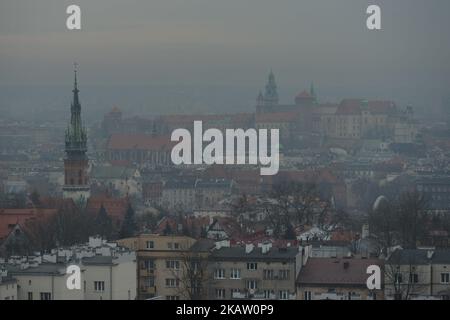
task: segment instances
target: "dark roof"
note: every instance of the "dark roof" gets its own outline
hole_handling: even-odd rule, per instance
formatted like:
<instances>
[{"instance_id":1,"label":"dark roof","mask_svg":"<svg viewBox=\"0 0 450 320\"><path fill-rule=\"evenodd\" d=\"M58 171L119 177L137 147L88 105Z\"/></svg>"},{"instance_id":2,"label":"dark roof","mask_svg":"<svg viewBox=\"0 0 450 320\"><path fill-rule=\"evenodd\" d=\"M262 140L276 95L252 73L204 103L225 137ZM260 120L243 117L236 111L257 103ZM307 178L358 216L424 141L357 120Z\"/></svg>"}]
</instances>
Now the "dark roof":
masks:
<instances>
[{"instance_id":1,"label":"dark roof","mask_svg":"<svg viewBox=\"0 0 450 320\"><path fill-rule=\"evenodd\" d=\"M388 264L405 265L410 265L408 264L417 265L426 265L430 263L435 264L450 264L450 249L439 249L435 250L419 249L398 249L394 251L387 261Z\"/></svg>"},{"instance_id":2,"label":"dark roof","mask_svg":"<svg viewBox=\"0 0 450 320\"><path fill-rule=\"evenodd\" d=\"M297 279L297 283L302 284L307 284L324 285L328 284L339 285L347 285L366 286L366 282L368 277L367 271L367 267L371 265L378 265L381 269L385 261L378 259L348 259L344 258L340 259L334 258L309 258L305 266L301 270Z\"/></svg>"},{"instance_id":3,"label":"dark roof","mask_svg":"<svg viewBox=\"0 0 450 320\"><path fill-rule=\"evenodd\" d=\"M184 178L180 179L172 179L167 181L164 186L165 189L188 189L193 188L195 187L196 179L197 178Z\"/></svg>"},{"instance_id":4,"label":"dark roof","mask_svg":"<svg viewBox=\"0 0 450 320\"><path fill-rule=\"evenodd\" d=\"M91 257L86 257L82 259L82 263L85 265L113 265L113 257L111 256L95 256Z\"/></svg>"},{"instance_id":5,"label":"dark roof","mask_svg":"<svg viewBox=\"0 0 450 320\"><path fill-rule=\"evenodd\" d=\"M293 260L299 252L298 247L276 248L272 247L268 252L263 254L261 248L256 247L249 253L245 253L245 247L223 247L213 252L212 258L218 260L228 260L226 259L235 260L233 259L245 260Z\"/></svg>"},{"instance_id":6,"label":"dark roof","mask_svg":"<svg viewBox=\"0 0 450 320\"><path fill-rule=\"evenodd\" d=\"M207 252L211 250L215 247L215 243L213 240L209 239L199 239L191 246L190 250L197 252Z\"/></svg>"},{"instance_id":7,"label":"dark roof","mask_svg":"<svg viewBox=\"0 0 450 320\"><path fill-rule=\"evenodd\" d=\"M198 188L230 188L232 185L232 181L227 179L214 179L202 180L200 179L196 181L195 186Z\"/></svg>"},{"instance_id":8,"label":"dark roof","mask_svg":"<svg viewBox=\"0 0 450 320\"><path fill-rule=\"evenodd\" d=\"M64 275L66 271L66 265L58 263L43 263L36 267L29 267L25 269L21 269L20 266L16 266L6 265L6 268L11 275L11 276L23 274L34 275Z\"/></svg>"}]
</instances>

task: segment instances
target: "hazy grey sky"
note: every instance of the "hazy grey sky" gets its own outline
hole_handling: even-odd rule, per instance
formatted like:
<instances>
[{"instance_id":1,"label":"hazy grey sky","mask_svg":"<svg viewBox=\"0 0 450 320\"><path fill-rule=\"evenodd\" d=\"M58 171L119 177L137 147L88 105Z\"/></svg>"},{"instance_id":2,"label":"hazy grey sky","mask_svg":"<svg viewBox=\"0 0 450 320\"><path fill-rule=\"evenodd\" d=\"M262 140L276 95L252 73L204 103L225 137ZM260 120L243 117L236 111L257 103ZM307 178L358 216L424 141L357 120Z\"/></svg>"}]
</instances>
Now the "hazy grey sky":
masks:
<instances>
[{"instance_id":1,"label":"hazy grey sky","mask_svg":"<svg viewBox=\"0 0 450 320\"><path fill-rule=\"evenodd\" d=\"M73 60L79 61L80 75L84 85L157 84L263 86L269 68L273 69L280 87L289 91L307 87L312 79L324 94L341 90L344 94L369 94L387 98L429 96L442 95L449 92L450 74L450 1L442 0L126 0L0 0L0 85L54 85L68 82ZM79 4L82 10L82 31L70 31L65 28L66 8L70 4ZM368 31L365 26L367 4L379 4L382 10L382 31Z\"/></svg>"}]
</instances>

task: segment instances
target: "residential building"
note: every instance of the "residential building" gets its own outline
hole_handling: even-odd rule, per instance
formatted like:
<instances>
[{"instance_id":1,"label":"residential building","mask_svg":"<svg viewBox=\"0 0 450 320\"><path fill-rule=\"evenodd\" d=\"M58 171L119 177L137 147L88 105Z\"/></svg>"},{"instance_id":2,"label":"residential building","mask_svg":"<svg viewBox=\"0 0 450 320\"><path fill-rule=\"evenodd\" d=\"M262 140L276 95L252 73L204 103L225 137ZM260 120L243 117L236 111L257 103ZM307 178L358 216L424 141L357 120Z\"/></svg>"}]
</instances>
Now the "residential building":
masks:
<instances>
[{"instance_id":1,"label":"residential building","mask_svg":"<svg viewBox=\"0 0 450 320\"><path fill-rule=\"evenodd\" d=\"M367 272L367 268L372 265L379 266L382 273L384 261L379 259L345 258L309 258L305 266L300 271L296 281L297 287L297 298L300 300L383 300L383 283L381 283L382 288L379 290L369 290L367 286L367 280L369 276ZM382 275L380 274L380 279L382 282Z\"/></svg>"},{"instance_id":2,"label":"residential building","mask_svg":"<svg viewBox=\"0 0 450 320\"><path fill-rule=\"evenodd\" d=\"M20 256L12 257L0 264L1 270L6 270L9 277L17 282L17 300L135 300L137 291L136 280L136 257L134 252L101 239L92 237L87 244L78 245L67 248L52 249L50 253L31 256ZM72 289L67 286L68 279L72 275L67 272L69 266L78 266L80 270L80 289Z\"/></svg>"},{"instance_id":3,"label":"residential building","mask_svg":"<svg viewBox=\"0 0 450 320\"><path fill-rule=\"evenodd\" d=\"M263 243L258 246L251 244L247 244L246 246L224 247L214 250L210 257L209 271L213 278L212 285L209 292L209 299L215 300L220 299L273 299L288 300L296 298L295 278L301 268L306 261L308 256L308 248L304 247L272 247L272 243Z\"/></svg>"},{"instance_id":4,"label":"residential building","mask_svg":"<svg viewBox=\"0 0 450 320\"><path fill-rule=\"evenodd\" d=\"M0 268L0 301L3 300L16 300L18 296L18 293L17 280L9 276L8 277L8 272L6 269Z\"/></svg>"},{"instance_id":5,"label":"residential building","mask_svg":"<svg viewBox=\"0 0 450 320\"><path fill-rule=\"evenodd\" d=\"M192 294L192 288L187 283L186 275L188 270L191 266L193 250L190 250L197 241L192 238L184 236L166 236L154 234L142 234L132 238L122 239L118 241L119 244L137 252L137 265L138 295L139 299L162 298L168 300L188 299Z\"/></svg>"},{"instance_id":6,"label":"residential building","mask_svg":"<svg viewBox=\"0 0 450 320\"><path fill-rule=\"evenodd\" d=\"M444 249L425 248L421 249L399 249L393 252L386 262L385 281L385 291L386 299L400 299L404 300L417 299L435 299L450 300L450 249Z\"/></svg>"}]
</instances>

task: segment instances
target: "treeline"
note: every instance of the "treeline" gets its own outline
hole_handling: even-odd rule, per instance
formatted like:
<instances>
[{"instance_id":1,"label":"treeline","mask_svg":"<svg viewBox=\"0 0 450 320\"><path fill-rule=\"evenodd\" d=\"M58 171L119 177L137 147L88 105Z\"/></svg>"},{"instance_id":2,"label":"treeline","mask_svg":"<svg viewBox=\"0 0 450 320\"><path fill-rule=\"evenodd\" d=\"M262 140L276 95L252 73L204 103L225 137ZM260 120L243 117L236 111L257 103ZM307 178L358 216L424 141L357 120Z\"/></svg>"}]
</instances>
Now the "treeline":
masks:
<instances>
[{"instance_id":1,"label":"treeline","mask_svg":"<svg viewBox=\"0 0 450 320\"><path fill-rule=\"evenodd\" d=\"M83 208L70 202L62 202L55 215L39 216L27 221L21 228L22 234L17 234L5 244L6 256L28 254L36 251L47 252L54 248L64 246L70 246L87 242L90 236L98 235L107 240L114 240L134 236L137 230L137 224L134 210L130 203L122 220L113 219L102 205L96 215Z\"/></svg>"}]
</instances>

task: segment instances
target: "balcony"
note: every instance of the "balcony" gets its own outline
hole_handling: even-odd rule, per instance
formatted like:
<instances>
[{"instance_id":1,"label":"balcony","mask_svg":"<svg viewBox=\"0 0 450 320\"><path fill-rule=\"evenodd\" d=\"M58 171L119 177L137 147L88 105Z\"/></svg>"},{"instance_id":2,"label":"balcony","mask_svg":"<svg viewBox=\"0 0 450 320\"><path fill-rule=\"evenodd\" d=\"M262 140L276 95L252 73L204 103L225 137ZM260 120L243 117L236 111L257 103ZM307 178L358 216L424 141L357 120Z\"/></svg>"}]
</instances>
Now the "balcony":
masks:
<instances>
[{"instance_id":1,"label":"balcony","mask_svg":"<svg viewBox=\"0 0 450 320\"><path fill-rule=\"evenodd\" d=\"M248 293L234 292L232 294L232 299L248 299Z\"/></svg>"},{"instance_id":2,"label":"balcony","mask_svg":"<svg viewBox=\"0 0 450 320\"><path fill-rule=\"evenodd\" d=\"M340 293L320 293L322 294L315 293L313 296L313 300L361 300L361 295L357 294L352 294L349 298L349 295L348 294Z\"/></svg>"},{"instance_id":3,"label":"balcony","mask_svg":"<svg viewBox=\"0 0 450 320\"><path fill-rule=\"evenodd\" d=\"M156 293L156 287L154 286L145 287L147 286L141 286L140 289L140 293L143 294L151 294L155 295Z\"/></svg>"},{"instance_id":4,"label":"balcony","mask_svg":"<svg viewBox=\"0 0 450 320\"><path fill-rule=\"evenodd\" d=\"M155 275L155 271L157 270L153 269L140 269L139 271L139 275L142 277L146 277L153 276Z\"/></svg>"},{"instance_id":5,"label":"balcony","mask_svg":"<svg viewBox=\"0 0 450 320\"><path fill-rule=\"evenodd\" d=\"M277 294L273 293L271 293L267 296L264 292L259 291L254 293L245 292L241 293L242 292L234 292L232 295L232 299L239 299L258 300L279 300L279 298ZM288 298L284 300L296 300L296 294L289 294Z\"/></svg>"}]
</instances>

